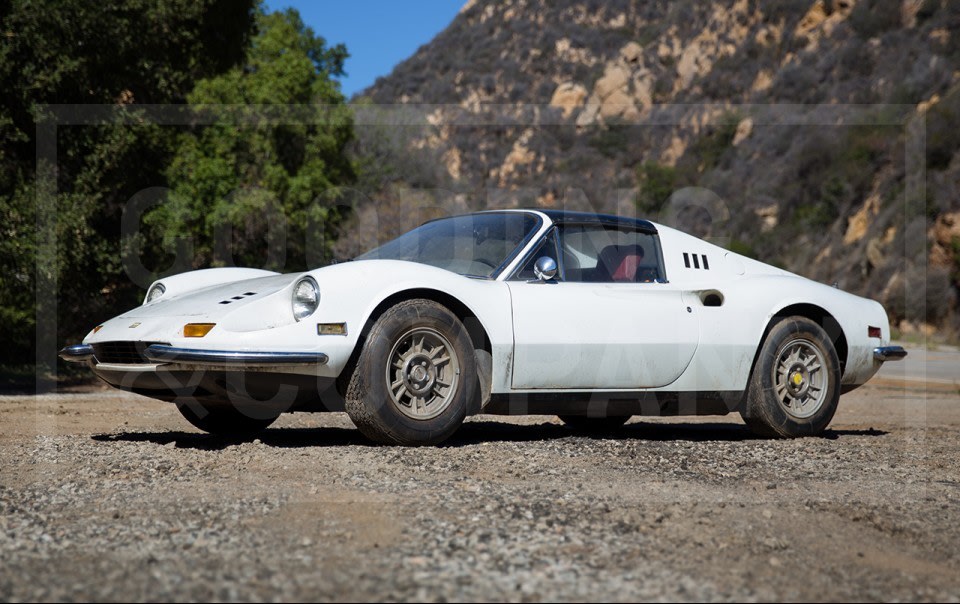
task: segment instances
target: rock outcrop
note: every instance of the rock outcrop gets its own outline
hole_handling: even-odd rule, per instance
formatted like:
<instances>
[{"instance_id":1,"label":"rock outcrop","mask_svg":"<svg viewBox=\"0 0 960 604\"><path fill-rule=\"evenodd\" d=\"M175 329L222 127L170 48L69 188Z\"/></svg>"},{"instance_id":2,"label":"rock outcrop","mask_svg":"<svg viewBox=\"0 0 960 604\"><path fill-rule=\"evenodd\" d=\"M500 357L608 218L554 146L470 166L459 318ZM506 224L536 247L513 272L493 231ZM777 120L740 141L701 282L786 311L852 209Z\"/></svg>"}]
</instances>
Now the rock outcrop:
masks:
<instances>
[{"instance_id":1,"label":"rock outcrop","mask_svg":"<svg viewBox=\"0 0 960 604\"><path fill-rule=\"evenodd\" d=\"M441 165L437 188L456 191L475 208L528 204L673 217L685 215L669 210L670 190L694 187L711 191L726 210L725 218L710 227L712 235L764 260L861 294L893 296L929 265L932 292L949 279L955 295L960 273L960 38L960 3L952 0L816 0L789 2L662 0L613 0L593 3L580 0L479 0L468 3L447 29L365 93L375 102L431 105L430 128L412 133L408 148L434 151ZM926 163L914 146L916 132L925 132ZM959 310L951 305L935 319L946 325Z\"/></svg>"}]
</instances>

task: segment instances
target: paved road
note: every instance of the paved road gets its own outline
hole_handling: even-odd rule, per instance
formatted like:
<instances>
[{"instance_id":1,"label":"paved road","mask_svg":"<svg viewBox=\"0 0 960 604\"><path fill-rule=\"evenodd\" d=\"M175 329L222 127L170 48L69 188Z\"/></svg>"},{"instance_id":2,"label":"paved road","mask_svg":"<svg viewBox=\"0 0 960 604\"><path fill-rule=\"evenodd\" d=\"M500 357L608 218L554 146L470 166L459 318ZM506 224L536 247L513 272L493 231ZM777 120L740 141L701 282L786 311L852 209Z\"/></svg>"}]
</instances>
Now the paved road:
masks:
<instances>
[{"instance_id":1,"label":"paved road","mask_svg":"<svg viewBox=\"0 0 960 604\"><path fill-rule=\"evenodd\" d=\"M885 363L878 374L879 378L890 380L900 380L925 383L935 387L955 386L960 390L960 349L950 346L940 346L931 350L905 344L904 348L908 349L908 356L901 361Z\"/></svg>"}]
</instances>

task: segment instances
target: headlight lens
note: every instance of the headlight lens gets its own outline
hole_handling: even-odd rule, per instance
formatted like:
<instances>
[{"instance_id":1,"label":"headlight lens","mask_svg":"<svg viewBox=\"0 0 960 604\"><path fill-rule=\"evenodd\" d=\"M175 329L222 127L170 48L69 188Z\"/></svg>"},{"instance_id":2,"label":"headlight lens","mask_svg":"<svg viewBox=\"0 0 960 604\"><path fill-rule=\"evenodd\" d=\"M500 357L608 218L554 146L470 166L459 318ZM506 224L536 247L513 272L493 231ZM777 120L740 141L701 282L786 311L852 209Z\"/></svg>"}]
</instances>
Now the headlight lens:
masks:
<instances>
[{"instance_id":1,"label":"headlight lens","mask_svg":"<svg viewBox=\"0 0 960 604\"><path fill-rule=\"evenodd\" d=\"M148 304L162 297L165 292L165 286L161 283L155 283L148 291L145 299L144 304Z\"/></svg>"},{"instance_id":2,"label":"headlight lens","mask_svg":"<svg viewBox=\"0 0 960 604\"><path fill-rule=\"evenodd\" d=\"M309 277L304 277L297 282L293 290L292 304L292 308L295 319L299 321L311 315L317 309L320 298L319 288L313 278Z\"/></svg>"}]
</instances>

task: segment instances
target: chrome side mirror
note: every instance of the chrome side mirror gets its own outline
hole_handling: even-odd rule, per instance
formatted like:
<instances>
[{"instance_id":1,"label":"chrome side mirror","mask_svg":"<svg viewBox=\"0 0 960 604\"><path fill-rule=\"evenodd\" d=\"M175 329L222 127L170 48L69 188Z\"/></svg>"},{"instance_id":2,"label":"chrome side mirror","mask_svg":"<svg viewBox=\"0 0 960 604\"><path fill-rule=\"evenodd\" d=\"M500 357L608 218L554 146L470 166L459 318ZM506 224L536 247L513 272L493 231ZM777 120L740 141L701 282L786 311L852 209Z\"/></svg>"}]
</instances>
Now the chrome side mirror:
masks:
<instances>
[{"instance_id":1,"label":"chrome side mirror","mask_svg":"<svg viewBox=\"0 0 960 604\"><path fill-rule=\"evenodd\" d=\"M537 259L534 268L534 274L539 281L550 281L555 278L558 270L556 261L552 258L548 256L544 256Z\"/></svg>"}]
</instances>

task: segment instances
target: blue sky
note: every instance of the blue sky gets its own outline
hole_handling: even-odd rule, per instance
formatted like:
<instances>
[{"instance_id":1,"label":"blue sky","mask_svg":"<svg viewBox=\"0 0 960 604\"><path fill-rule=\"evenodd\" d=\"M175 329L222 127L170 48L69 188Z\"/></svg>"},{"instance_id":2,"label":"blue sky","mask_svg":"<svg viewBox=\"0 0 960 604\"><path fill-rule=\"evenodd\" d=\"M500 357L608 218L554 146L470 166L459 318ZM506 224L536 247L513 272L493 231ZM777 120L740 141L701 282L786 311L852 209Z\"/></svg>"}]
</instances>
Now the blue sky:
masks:
<instances>
[{"instance_id":1,"label":"blue sky","mask_svg":"<svg viewBox=\"0 0 960 604\"><path fill-rule=\"evenodd\" d=\"M331 45L344 42L351 56L346 63L347 76L340 79L343 92L348 97L372 84L377 77L389 74L395 65L411 55L422 45L428 42L451 22L466 0L419 0L412 2L377 0L314 1L300 0L272 0L266 3L267 10L276 10L288 7L296 8L306 24Z\"/></svg>"}]
</instances>

